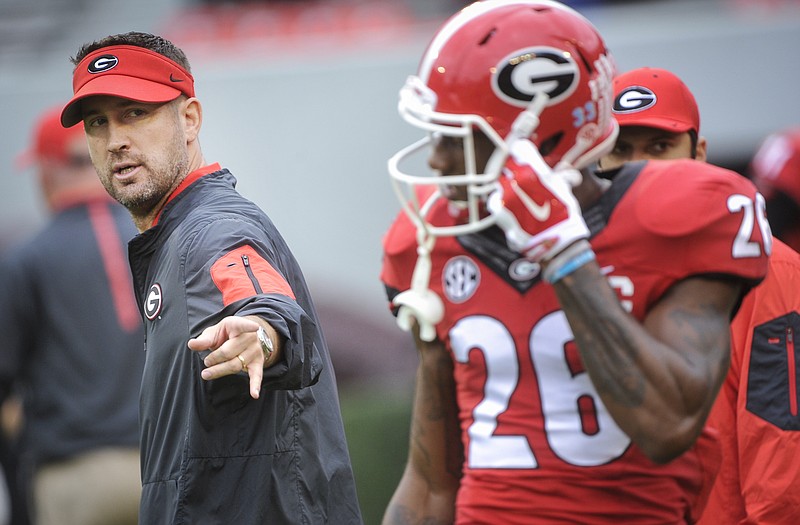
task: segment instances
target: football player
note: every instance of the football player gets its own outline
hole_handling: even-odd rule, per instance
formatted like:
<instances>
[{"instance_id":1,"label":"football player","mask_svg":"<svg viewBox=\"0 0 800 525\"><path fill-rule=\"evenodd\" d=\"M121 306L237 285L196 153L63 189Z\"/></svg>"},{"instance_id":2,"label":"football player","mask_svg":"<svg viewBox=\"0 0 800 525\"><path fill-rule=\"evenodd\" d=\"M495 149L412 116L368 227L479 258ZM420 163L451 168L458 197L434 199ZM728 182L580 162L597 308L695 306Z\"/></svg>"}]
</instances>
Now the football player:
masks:
<instances>
[{"instance_id":1,"label":"football player","mask_svg":"<svg viewBox=\"0 0 800 525\"><path fill-rule=\"evenodd\" d=\"M700 512L698 492L719 460L714 436L705 431L705 421L729 364L729 322L744 293L764 278L771 237L754 185L735 173L693 160L628 164L609 182L586 170L613 147L618 129L612 114L614 61L595 27L576 11L554 1L488 0L465 7L439 29L400 94L399 111L403 119L427 132L427 136L395 154L388 167L403 209L385 236L382 278L400 326L412 332L420 356L407 466L384 517L384 523L690 523ZM412 158L426 151L431 173L411 174Z\"/></svg>"},{"instance_id":2,"label":"football player","mask_svg":"<svg viewBox=\"0 0 800 525\"><path fill-rule=\"evenodd\" d=\"M689 158L703 161L707 160L707 139L699 134L700 122L699 110L694 96L684 82L672 72L658 68L643 67L618 75L614 80L614 101L613 112L620 128L613 150L598 162L598 167L604 170L613 169L631 160L663 160Z\"/></svg>"},{"instance_id":3,"label":"football player","mask_svg":"<svg viewBox=\"0 0 800 525\"><path fill-rule=\"evenodd\" d=\"M707 423L720 434L723 460L706 508L699 523L703 525L746 523L777 524L792 522L800 505L800 459L796 454L800 441L800 419L792 408L798 401L797 391L791 388L794 364L798 358L792 335L800 329L800 299L795 292L800 286L800 255L775 238L766 279L746 296L731 326L731 366ZM605 168L616 166L620 160L634 161L655 158L706 158L707 146L705 139L699 136L700 120L695 98L681 79L667 70L646 67L628 71L614 79L614 113L621 129L615 149L599 163Z\"/></svg>"}]
</instances>

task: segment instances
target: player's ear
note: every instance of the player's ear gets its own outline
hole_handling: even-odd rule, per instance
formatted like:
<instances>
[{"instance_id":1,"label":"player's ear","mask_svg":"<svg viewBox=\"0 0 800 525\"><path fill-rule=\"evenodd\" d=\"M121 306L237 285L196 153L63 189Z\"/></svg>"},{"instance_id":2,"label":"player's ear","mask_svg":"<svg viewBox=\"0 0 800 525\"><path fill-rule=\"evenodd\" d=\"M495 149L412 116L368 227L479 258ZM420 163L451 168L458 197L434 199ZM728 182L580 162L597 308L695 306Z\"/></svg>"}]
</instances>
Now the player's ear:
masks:
<instances>
[{"instance_id":1,"label":"player's ear","mask_svg":"<svg viewBox=\"0 0 800 525\"><path fill-rule=\"evenodd\" d=\"M695 159L701 161L705 162L707 159L707 141L705 137L699 136L697 142Z\"/></svg>"},{"instance_id":2,"label":"player's ear","mask_svg":"<svg viewBox=\"0 0 800 525\"><path fill-rule=\"evenodd\" d=\"M191 142L197 139L202 123L202 106L197 98L192 97L183 101L180 107L180 116L184 125L187 138L187 142Z\"/></svg>"}]
</instances>

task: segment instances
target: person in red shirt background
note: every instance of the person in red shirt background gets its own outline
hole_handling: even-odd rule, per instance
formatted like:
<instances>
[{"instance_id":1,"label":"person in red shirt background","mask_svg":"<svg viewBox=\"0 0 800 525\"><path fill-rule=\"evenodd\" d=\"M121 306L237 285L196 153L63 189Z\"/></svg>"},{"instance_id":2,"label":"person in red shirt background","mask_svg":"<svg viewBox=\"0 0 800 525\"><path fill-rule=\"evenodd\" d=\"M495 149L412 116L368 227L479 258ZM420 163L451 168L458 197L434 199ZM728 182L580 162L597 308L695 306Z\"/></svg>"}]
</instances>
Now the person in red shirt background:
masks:
<instances>
[{"instance_id":1,"label":"person in red shirt background","mask_svg":"<svg viewBox=\"0 0 800 525\"><path fill-rule=\"evenodd\" d=\"M694 96L682 80L669 71L657 68L643 67L616 76L614 80L614 97L613 114L620 127L619 135L611 152L599 160L598 165L602 172L616 168L625 162L641 160L665 160L689 158L702 161L707 160L707 139L699 134L700 126L700 115Z\"/></svg>"},{"instance_id":2,"label":"person in red shirt background","mask_svg":"<svg viewBox=\"0 0 800 525\"><path fill-rule=\"evenodd\" d=\"M141 489L138 420L140 378L144 362L142 321L137 308L127 262L127 242L137 233L127 211L109 197L98 180L82 129L64 129L60 123L61 104L44 110L36 120L29 149L17 159L19 168L31 170L49 215L45 224L33 235L11 246L0 259L0 330L4 337L0 352L0 402L22 400L22 411L14 448L17 474L11 481L14 518L41 525L137 524Z\"/></svg>"},{"instance_id":3,"label":"person in red shirt background","mask_svg":"<svg viewBox=\"0 0 800 525\"><path fill-rule=\"evenodd\" d=\"M796 292L800 287L800 255L775 238L767 278L746 296L731 325L731 365L707 424L720 433L723 458L722 465L699 523L704 525L761 524L793 523L800 504L800 457L797 453L800 442L796 369L797 356L793 337L800 327L800 297ZM700 118L695 98L684 82L670 71L654 68L639 68L616 76L614 83L614 114L620 126L620 133L613 152L600 161L604 169L612 169L621 161L652 159L694 158L705 160L707 156L707 140L700 135Z\"/></svg>"}]
</instances>

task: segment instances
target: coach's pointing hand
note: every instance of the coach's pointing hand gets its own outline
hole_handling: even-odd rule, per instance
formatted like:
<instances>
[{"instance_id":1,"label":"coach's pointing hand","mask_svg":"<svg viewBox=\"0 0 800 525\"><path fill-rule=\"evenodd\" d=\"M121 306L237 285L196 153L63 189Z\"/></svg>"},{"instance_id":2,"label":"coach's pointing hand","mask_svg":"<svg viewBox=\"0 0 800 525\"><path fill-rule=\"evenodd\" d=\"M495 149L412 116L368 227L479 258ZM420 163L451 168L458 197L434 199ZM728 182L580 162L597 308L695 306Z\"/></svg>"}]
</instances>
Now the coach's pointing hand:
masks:
<instances>
[{"instance_id":1,"label":"coach's pointing hand","mask_svg":"<svg viewBox=\"0 0 800 525\"><path fill-rule=\"evenodd\" d=\"M277 360L280 347L278 335L271 326L257 316L231 316L223 319L218 323L205 329L199 336L188 341L188 348L195 351L211 350L210 354L203 360L207 368L202 371L201 375L204 380L216 379L228 375L244 372L249 375L250 392L251 398L258 399L263 375L263 369ZM264 333L259 337L259 328L262 328Z\"/></svg>"}]
</instances>

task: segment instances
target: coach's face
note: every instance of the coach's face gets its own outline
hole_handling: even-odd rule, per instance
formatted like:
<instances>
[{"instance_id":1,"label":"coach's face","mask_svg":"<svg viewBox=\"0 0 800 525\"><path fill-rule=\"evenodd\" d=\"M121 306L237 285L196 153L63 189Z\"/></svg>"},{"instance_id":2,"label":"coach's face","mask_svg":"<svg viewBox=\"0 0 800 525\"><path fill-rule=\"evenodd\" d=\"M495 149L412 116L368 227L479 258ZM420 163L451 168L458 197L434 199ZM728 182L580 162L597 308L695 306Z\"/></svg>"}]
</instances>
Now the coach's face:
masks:
<instances>
[{"instance_id":1,"label":"coach's face","mask_svg":"<svg viewBox=\"0 0 800 525\"><path fill-rule=\"evenodd\" d=\"M93 163L100 179L108 193L127 208L135 218L155 215L170 194L190 171L196 167L190 156L190 144L195 143L199 129L199 103L194 99L188 99L182 96L168 103L143 103L112 96L94 96L82 101L83 122Z\"/></svg>"}]
</instances>

